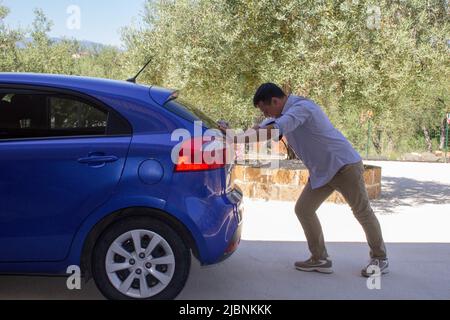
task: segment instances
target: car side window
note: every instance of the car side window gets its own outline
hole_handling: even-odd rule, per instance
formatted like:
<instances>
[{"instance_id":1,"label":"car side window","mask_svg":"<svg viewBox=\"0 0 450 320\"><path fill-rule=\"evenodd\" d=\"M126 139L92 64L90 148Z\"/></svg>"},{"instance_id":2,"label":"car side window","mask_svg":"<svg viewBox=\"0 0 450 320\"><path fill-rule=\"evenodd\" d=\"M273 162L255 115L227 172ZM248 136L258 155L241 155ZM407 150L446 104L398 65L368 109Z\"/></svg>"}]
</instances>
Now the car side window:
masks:
<instances>
[{"instance_id":1,"label":"car side window","mask_svg":"<svg viewBox=\"0 0 450 320\"><path fill-rule=\"evenodd\" d=\"M48 97L48 104L50 120L50 128L53 130L76 129L80 129L97 128L106 131L107 121L107 114L103 111L101 111L83 102L70 99L63 97Z\"/></svg>"},{"instance_id":2,"label":"car side window","mask_svg":"<svg viewBox=\"0 0 450 320\"><path fill-rule=\"evenodd\" d=\"M14 92L5 92L3 88L0 92L0 140L57 137L82 136L102 136L115 133L118 121L116 115L111 116L105 108L101 108L81 99L64 94L32 92L24 92L18 91ZM108 130L108 123L111 123L114 128Z\"/></svg>"}]
</instances>

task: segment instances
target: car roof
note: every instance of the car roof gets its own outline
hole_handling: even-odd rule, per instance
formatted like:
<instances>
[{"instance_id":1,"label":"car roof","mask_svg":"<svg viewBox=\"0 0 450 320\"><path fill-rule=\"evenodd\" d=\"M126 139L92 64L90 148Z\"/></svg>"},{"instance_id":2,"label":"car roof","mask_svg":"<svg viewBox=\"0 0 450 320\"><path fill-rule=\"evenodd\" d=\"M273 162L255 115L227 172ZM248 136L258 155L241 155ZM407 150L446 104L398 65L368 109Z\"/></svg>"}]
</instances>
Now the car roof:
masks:
<instances>
[{"instance_id":1,"label":"car roof","mask_svg":"<svg viewBox=\"0 0 450 320\"><path fill-rule=\"evenodd\" d=\"M165 89L153 86L147 86L124 81L105 79L101 78L85 77L69 75L41 74L31 73L0 73L0 84L13 84L30 85L57 88L71 90L94 95L131 97L134 99L140 99L148 102L150 96L155 101L160 104L164 103L173 93L176 90Z\"/></svg>"}]
</instances>

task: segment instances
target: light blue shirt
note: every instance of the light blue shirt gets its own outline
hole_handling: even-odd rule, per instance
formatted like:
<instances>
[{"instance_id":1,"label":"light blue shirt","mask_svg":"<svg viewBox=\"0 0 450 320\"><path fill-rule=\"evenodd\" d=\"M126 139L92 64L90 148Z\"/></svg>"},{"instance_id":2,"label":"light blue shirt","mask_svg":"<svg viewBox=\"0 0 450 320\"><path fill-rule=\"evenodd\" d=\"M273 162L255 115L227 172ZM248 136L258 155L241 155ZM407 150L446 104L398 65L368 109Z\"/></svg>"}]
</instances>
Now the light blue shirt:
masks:
<instances>
[{"instance_id":1,"label":"light blue shirt","mask_svg":"<svg viewBox=\"0 0 450 320\"><path fill-rule=\"evenodd\" d=\"M362 158L340 131L335 128L326 115L317 104L307 98L290 95L280 117L274 120L275 122L274 127L280 130L281 134L286 137L288 143L299 159L301 159L310 172L310 181L312 189L317 189L329 183L336 174L343 166L360 162Z\"/></svg>"}]
</instances>

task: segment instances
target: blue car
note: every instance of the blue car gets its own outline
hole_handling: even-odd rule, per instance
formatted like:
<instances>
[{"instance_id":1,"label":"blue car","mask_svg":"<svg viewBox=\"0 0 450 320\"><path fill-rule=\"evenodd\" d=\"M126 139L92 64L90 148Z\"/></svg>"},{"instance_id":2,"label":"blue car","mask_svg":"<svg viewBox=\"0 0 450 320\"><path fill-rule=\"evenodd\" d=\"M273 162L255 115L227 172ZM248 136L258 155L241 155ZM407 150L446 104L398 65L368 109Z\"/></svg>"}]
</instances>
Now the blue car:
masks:
<instances>
[{"instance_id":1,"label":"blue car","mask_svg":"<svg viewBox=\"0 0 450 320\"><path fill-rule=\"evenodd\" d=\"M93 278L101 292L107 299L173 299L182 291L189 275L192 255L203 265L215 264L230 256L239 246L242 224L242 193L231 181L232 163L190 162L182 152L176 153L181 143L191 145L193 153L203 152L204 135L217 125L200 111L179 99L176 91L126 82L69 76L10 73L0 73L0 274L66 275L71 268L78 267L82 275L88 279ZM174 139L173 133L179 130L192 135L191 140ZM195 131L199 120L202 124L200 135Z\"/></svg>"}]
</instances>

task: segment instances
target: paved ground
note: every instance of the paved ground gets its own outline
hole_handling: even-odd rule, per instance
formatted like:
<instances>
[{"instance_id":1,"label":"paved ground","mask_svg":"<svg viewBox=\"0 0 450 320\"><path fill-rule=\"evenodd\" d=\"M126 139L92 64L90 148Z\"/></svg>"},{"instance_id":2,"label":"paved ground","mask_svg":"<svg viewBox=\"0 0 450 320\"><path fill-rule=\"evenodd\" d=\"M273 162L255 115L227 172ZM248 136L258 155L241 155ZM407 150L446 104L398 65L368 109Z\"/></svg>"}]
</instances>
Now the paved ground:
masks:
<instances>
[{"instance_id":1,"label":"paved ground","mask_svg":"<svg viewBox=\"0 0 450 320\"><path fill-rule=\"evenodd\" d=\"M366 280L359 276L360 269L368 260L368 248L364 241L364 235L347 205L325 204L318 211L335 265L335 275L323 275L297 272L292 266L295 260L309 257L304 237L293 211L294 203L280 202L246 201L246 221L243 241L238 252L230 259L219 265L201 269L194 261L191 276L179 299L381 299L450 299L450 190L450 165L391 162L370 162L383 167L383 198L372 202L382 225L391 260L391 273L381 280L381 290L368 290ZM80 291L67 291L64 279L54 278L0 277L0 299L102 299L92 281Z\"/></svg>"}]
</instances>

